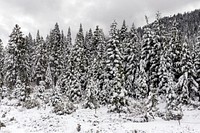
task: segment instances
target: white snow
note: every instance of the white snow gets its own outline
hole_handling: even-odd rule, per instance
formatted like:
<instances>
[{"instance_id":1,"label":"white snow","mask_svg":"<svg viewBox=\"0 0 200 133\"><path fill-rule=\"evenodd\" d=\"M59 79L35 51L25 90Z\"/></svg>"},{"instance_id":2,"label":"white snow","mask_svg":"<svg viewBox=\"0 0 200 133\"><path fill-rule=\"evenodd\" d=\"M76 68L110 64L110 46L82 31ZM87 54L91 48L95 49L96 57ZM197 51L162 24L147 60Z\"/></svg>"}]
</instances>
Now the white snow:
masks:
<instances>
[{"instance_id":1,"label":"white snow","mask_svg":"<svg viewBox=\"0 0 200 133\"><path fill-rule=\"evenodd\" d=\"M185 110L183 118L180 125L179 125L178 121L165 121L159 118L156 118L155 121L140 123L130 121L135 118L129 114L129 115L113 113L107 113L107 108L105 107L96 110L95 114L95 110L87 109L79 109L71 115L66 115L60 116L55 114L51 112L51 108L49 107L38 109L37 108L31 109L24 109L26 108L12 106L13 103L9 103L5 100L0 103L0 121L7 126L0 129L0 133L78 133L77 128L79 123L81 125L80 130L81 133L200 133L200 110Z\"/></svg>"}]
</instances>

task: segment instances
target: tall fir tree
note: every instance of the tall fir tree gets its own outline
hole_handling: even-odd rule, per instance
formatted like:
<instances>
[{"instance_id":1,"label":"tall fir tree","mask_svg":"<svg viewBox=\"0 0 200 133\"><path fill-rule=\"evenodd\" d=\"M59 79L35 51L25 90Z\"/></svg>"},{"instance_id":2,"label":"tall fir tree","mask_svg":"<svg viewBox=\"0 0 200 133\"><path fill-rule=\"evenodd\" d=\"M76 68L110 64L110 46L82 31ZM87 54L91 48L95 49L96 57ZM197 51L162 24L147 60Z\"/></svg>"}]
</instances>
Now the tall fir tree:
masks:
<instances>
[{"instance_id":1,"label":"tall fir tree","mask_svg":"<svg viewBox=\"0 0 200 133\"><path fill-rule=\"evenodd\" d=\"M63 31L61 31L60 47L60 52L61 56L60 54L60 59L62 63L62 75L64 73L65 69L65 67L68 65L66 64L68 59L67 58L67 53L66 52L68 48L67 43L67 37L65 36Z\"/></svg>"},{"instance_id":2,"label":"tall fir tree","mask_svg":"<svg viewBox=\"0 0 200 133\"><path fill-rule=\"evenodd\" d=\"M72 43L71 30L69 26L66 39L65 53L65 58L66 58L64 67L65 69L69 68L69 60L71 59L69 59L72 49Z\"/></svg>"},{"instance_id":3,"label":"tall fir tree","mask_svg":"<svg viewBox=\"0 0 200 133\"><path fill-rule=\"evenodd\" d=\"M134 81L135 86L136 84L135 94L135 98L138 100L147 98L148 94L148 76L145 70L145 67L146 65L144 60L140 60L140 63L138 75L137 79Z\"/></svg>"},{"instance_id":4,"label":"tall fir tree","mask_svg":"<svg viewBox=\"0 0 200 133\"><path fill-rule=\"evenodd\" d=\"M136 76L138 76L137 72L139 69L139 65L140 55L139 53L141 49L140 48L139 40L137 32L135 27L134 24L133 24L126 38L126 40L124 44L123 57L124 55L124 65L125 79L125 83L126 89L128 92L130 96L134 97L136 96L135 87L136 89L135 82L134 84L136 78L139 78Z\"/></svg>"},{"instance_id":5,"label":"tall fir tree","mask_svg":"<svg viewBox=\"0 0 200 133\"><path fill-rule=\"evenodd\" d=\"M69 59L70 60L69 65L70 65L69 68L68 72L69 78L68 83L65 85L69 85L69 88L68 86L70 92L74 94L73 95L70 99L71 99L75 102L80 102L80 101L82 98L82 93L86 86L86 82L85 78L87 78L85 74L86 74L87 68L85 68L85 57L84 53L85 51L84 40L84 36L83 31L82 24L80 24L79 32L78 32L76 37L75 44L73 45L71 53Z\"/></svg>"},{"instance_id":6,"label":"tall fir tree","mask_svg":"<svg viewBox=\"0 0 200 133\"><path fill-rule=\"evenodd\" d=\"M37 54L34 64L33 68L34 68L32 72L33 77L34 81L35 83L36 81L36 85L40 85L40 81L45 81L45 77L48 64L47 50L45 41L44 41L42 37L40 37L40 40L38 42Z\"/></svg>"},{"instance_id":7,"label":"tall fir tree","mask_svg":"<svg viewBox=\"0 0 200 133\"><path fill-rule=\"evenodd\" d=\"M155 62L150 62L154 59L152 54L154 54L156 53L153 53L152 48L153 48L155 44L153 39L154 33L147 25L145 28L144 26L144 32L142 40L141 53L141 58L140 62L142 62L142 68L140 68L140 71L143 70L145 71L146 78L145 81L148 87L146 95L147 93L147 96L150 91L150 79L152 72L149 70L152 69L152 65L153 67Z\"/></svg>"},{"instance_id":8,"label":"tall fir tree","mask_svg":"<svg viewBox=\"0 0 200 133\"><path fill-rule=\"evenodd\" d=\"M108 41L106 52L107 61L106 62L106 67L107 79L108 81L106 87L108 88L106 88L108 92L108 98L110 98L110 100L109 100L111 107L110 105L109 111L114 112L120 113L121 112L127 112L129 111L128 108L129 103L128 102L127 91L125 90L124 81L124 76L123 63L122 65L123 58L121 53L120 52L120 46L119 35L119 31L117 28L117 23L114 21L111 25L110 34L110 38Z\"/></svg>"},{"instance_id":9,"label":"tall fir tree","mask_svg":"<svg viewBox=\"0 0 200 133\"><path fill-rule=\"evenodd\" d=\"M193 48L194 54L193 61L195 66L195 70L196 76L195 78L197 82L199 87L198 88L198 92L200 92L200 25L198 28L198 32L196 40L196 43L194 49ZM197 95L199 98L198 98L200 102L200 94L200 93L197 93Z\"/></svg>"},{"instance_id":10,"label":"tall fir tree","mask_svg":"<svg viewBox=\"0 0 200 133\"><path fill-rule=\"evenodd\" d=\"M50 47L49 51L50 49L49 58L50 66L52 74L53 80L53 85L56 86L60 75L61 75L63 67L62 56L62 46L63 44L61 42L61 35L58 23L56 23L54 28L51 32L50 37L49 35L50 43Z\"/></svg>"},{"instance_id":11,"label":"tall fir tree","mask_svg":"<svg viewBox=\"0 0 200 133\"><path fill-rule=\"evenodd\" d=\"M96 50L96 49L93 45L93 34L91 28L88 33L87 31L85 37L84 49L85 63L85 67L88 68L90 64L95 57L94 53Z\"/></svg>"},{"instance_id":12,"label":"tall fir tree","mask_svg":"<svg viewBox=\"0 0 200 133\"><path fill-rule=\"evenodd\" d=\"M3 76L4 76L3 72L4 58L4 52L3 43L1 39L0 40L0 89L3 85Z\"/></svg>"},{"instance_id":13,"label":"tall fir tree","mask_svg":"<svg viewBox=\"0 0 200 133\"><path fill-rule=\"evenodd\" d=\"M168 49L172 50L169 52L171 52L170 57L172 61L172 73L175 77L174 78L175 82L177 82L179 78L182 74L181 67L182 51L182 47L181 34L178 28L178 24L175 19L172 25L170 36L171 36L169 44L171 48Z\"/></svg>"},{"instance_id":14,"label":"tall fir tree","mask_svg":"<svg viewBox=\"0 0 200 133\"><path fill-rule=\"evenodd\" d=\"M15 25L15 26L12 33L11 33L6 54L5 61L4 69L5 75L4 80L5 78L5 83L8 87L12 89L14 86L16 82L17 78L22 82L28 85L30 82L28 77L30 76L30 69L28 63L29 63L28 58L28 47L25 43L25 38L24 40L23 35L20 29L22 29L17 25Z\"/></svg>"},{"instance_id":15,"label":"tall fir tree","mask_svg":"<svg viewBox=\"0 0 200 133\"><path fill-rule=\"evenodd\" d=\"M72 51L73 46L72 45L71 30L69 26L67 36L66 38L66 42L64 46L64 50L63 54L65 55L63 55L65 59L63 65L64 63L63 67L63 71L61 76L59 80L59 85L62 93L66 94L67 92L68 87L69 89L68 85L69 79L72 73L72 67L73 69L72 64L73 64L72 61L73 58L71 58L72 56L71 57Z\"/></svg>"},{"instance_id":16,"label":"tall fir tree","mask_svg":"<svg viewBox=\"0 0 200 133\"><path fill-rule=\"evenodd\" d=\"M189 49L189 47L187 43L184 43L183 46L182 50L183 54L181 61L181 68L182 74L178 80L177 87L177 93L179 96L178 100L179 98L180 103L185 104L197 104L193 102L199 101L196 99L196 95L198 92L198 84L195 79L195 75L196 75L194 67L192 63L191 55Z\"/></svg>"},{"instance_id":17,"label":"tall fir tree","mask_svg":"<svg viewBox=\"0 0 200 133\"><path fill-rule=\"evenodd\" d=\"M96 26L96 28L94 32L93 39L93 44L92 44L94 48L93 51L94 56L92 62L90 66L90 73L92 74L89 74L95 76L95 81L97 85L98 91L98 97L99 103L105 105L107 101L106 100L106 95L107 95L106 91L103 86L104 86L105 82L104 81L105 76L104 72L105 64L105 52L106 48L105 37L102 29L99 28L99 26ZM93 68L95 65L95 70L91 68ZM92 70L94 71L91 71Z\"/></svg>"}]
</instances>

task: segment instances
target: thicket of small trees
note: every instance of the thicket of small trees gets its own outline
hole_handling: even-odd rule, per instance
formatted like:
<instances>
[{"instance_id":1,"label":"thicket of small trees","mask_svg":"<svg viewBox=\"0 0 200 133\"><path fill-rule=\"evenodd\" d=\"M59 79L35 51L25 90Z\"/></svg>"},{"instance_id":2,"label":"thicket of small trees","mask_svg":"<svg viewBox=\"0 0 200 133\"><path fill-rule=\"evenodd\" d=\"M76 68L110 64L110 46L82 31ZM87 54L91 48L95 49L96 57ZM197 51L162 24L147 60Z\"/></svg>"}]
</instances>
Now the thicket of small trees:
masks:
<instances>
[{"instance_id":1,"label":"thicket of small trees","mask_svg":"<svg viewBox=\"0 0 200 133\"><path fill-rule=\"evenodd\" d=\"M111 24L108 38L106 38L101 28L97 26L93 33L91 28L85 35L81 24L74 43L72 43L70 27L66 37L56 22L54 29L50 31L45 40L38 31L35 40L30 34L24 37L19 26L15 25L6 48L4 50L0 39L0 85L2 98L6 96L17 99L22 103L28 101L31 105L31 99L39 98L43 105L50 102L54 107L54 111L60 114L73 112L75 108L73 104L77 104L82 103L85 108L95 109L103 105L108 105L109 111L119 113L123 112L126 113L130 112L131 101L135 101L142 102L147 113L154 116L158 110L158 105L161 101L166 103L166 119L175 119L173 112L181 112L182 105L189 105L195 107L199 107L200 97L200 82L199 78L200 66L200 28L199 28L195 44L190 44L180 31L179 25L175 19L167 31L165 26L162 22L158 13L156 21L143 27L142 32L138 32L134 25L129 29L124 20L121 28L118 28L115 21ZM6 91L3 86L7 87ZM36 95L32 96L35 91ZM66 112L58 112L64 110Z\"/></svg>"}]
</instances>

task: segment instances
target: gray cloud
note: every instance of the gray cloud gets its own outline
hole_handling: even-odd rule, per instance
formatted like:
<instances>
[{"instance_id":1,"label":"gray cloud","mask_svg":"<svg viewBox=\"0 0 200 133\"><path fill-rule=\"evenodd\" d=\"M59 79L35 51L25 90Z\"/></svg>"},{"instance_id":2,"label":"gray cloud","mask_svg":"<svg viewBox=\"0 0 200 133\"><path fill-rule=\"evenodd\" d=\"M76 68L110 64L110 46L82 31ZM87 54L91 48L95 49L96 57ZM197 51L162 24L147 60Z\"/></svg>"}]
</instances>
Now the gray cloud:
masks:
<instances>
[{"instance_id":1,"label":"gray cloud","mask_svg":"<svg viewBox=\"0 0 200 133\"><path fill-rule=\"evenodd\" d=\"M9 34L11 33L13 28L16 23L20 25L24 34L28 34L30 31L34 36L39 28L41 33L45 37L53 27L55 23L58 22L61 29L63 29L66 34L68 26L70 26L74 34L78 31L79 25L81 22L85 31L90 28L94 29L96 24L105 29L107 35L109 27L113 20L116 20L120 26L124 18L129 26L134 22L137 26L141 26L145 24L144 15L146 15L150 18L150 22L154 20L156 11L160 11L163 15L161 16L172 15L175 13L189 11L193 10L200 7L200 0L136 0L1 0L0 9L0 36L6 45L8 38Z\"/></svg>"}]
</instances>

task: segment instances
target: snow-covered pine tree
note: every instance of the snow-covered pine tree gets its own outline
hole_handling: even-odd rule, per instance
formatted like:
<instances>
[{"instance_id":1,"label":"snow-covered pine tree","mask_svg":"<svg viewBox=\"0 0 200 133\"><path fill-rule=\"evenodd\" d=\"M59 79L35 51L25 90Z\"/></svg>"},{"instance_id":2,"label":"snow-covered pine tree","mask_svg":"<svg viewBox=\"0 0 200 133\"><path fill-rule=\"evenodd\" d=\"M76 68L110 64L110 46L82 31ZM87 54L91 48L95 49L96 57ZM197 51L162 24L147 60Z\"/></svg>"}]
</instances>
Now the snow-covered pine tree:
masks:
<instances>
[{"instance_id":1,"label":"snow-covered pine tree","mask_svg":"<svg viewBox=\"0 0 200 133\"><path fill-rule=\"evenodd\" d=\"M69 26L67 36L67 45L70 49L72 45L72 43L71 30Z\"/></svg>"},{"instance_id":2,"label":"snow-covered pine tree","mask_svg":"<svg viewBox=\"0 0 200 133\"><path fill-rule=\"evenodd\" d=\"M31 82L33 80L32 77L33 79L32 74L33 69L34 63L33 65L35 54L35 50L34 41L33 41L31 33L29 33L28 36L25 37L25 44L27 45L28 55L27 53L28 57L27 57L29 62L28 62L30 70L30 74L29 79Z\"/></svg>"},{"instance_id":3,"label":"snow-covered pine tree","mask_svg":"<svg viewBox=\"0 0 200 133\"><path fill-rule=\"evenodd\" d=\"M147 111L154 117L154 113L157 109L158 95L158 89L159 77L158 72L160 60L159 53L160 47L160 43L156 37L156 35L154 31L147 26L144 30L143 41L141 52L141 61L144 62L144 66L143 66L146 73L148 79L145 79L147 82L148 89L146 97L147 102L146 100Z\"/></svg>"},{"instance_id":4,"label":"snow-covered pine tree","mask_svg":"<svg viewBox=\"0 0 200 133\"><path fill-rule=\"evenodd\" d=\"M125 44L127 43L128 39L128 30L125 20L123 20L122 26L120 30L119 31L119 35L120 49L121 54L122 53L124 59L124 54Z\"/></svg>"},{"instance_id":5,"label":"snow-covered pine tree","mask_svg":"<svg viewBox=\"0 0 200 133\"><path fill-rule=\"evenodd\" d=\"M164 118L164 119L169 120L175 120L177 119L177 115L181 115L180 116L182 115L181 109L182 111L180 103L177 98L178 96L176 92L175 93L176 89L176 83L174 81L174 77L172 73L171 75L170 68L169 66L168 70L166 70L164 74L165 74L166 78L166 83L164 87L165 87L166 103L166 114Z\"/></svg>"},{"instance_id":6,"label":"snow-covered pine tree","mask_svg":"<svg viewBox=\"0 0 200 133\"><path fill-rule=\"evenodd\" d=\"M58 82L59 77L61 74L63 68L62 57L62 52L61 47L62 49L61 39L61 35L58 23L56 23L54 28L51 32L49 38L50 41L49 42L50 47L49 51L50 49L49 58L50 66L52 74L53 80L53 86L56 86L57 84L57 80Z\"/></svg>"},{"instance_id":7,"label":"snow-covered pine tree","mask_svg":"<svg viewBox=\"0 0 200 133\"><path fill-rule=\"evenodd\" d=\"M98 52L94 55L96 55L95 57L99 59L99 62L101 59L102 61L105 56L106 45L105 42L106 38L105 40L105 36L102 29L99 28L99 26L96 26L96 28L94 32L93 39L93 47L97 48L96 49L96 52Z\"/></svg>"},{"instance_id":8,"label":"snow-covered pine tree","mask_svg":"<svg viewBox=\"0 0 200 133\"><path fill-rule=\"evenodd\" d=\"M72 43L71 30L69 26L66 39L66 43L64 44L66 44L64 48L64 59L65 57L64 66L64 71L68 71L67 70L69 67L69 61L70 59L69 58L71 53L72 47Z\"/></svg>"},{"instance_id":9,"label":"snow-covered pine tree","mask_svg":"<svg viewBox=\"0 0 200 133\"><path fill-rule=\"evenodd\" d=\"M66 66L67 68L67 59L68 61L67 57L67 53L66 52L68 51L67 40L66 36L65 36L63 31L61 31L60 47L60 53L61 55L60 56L62 64L62 75L64 73L65 69Z\"/></svg>"},{"instance_id":10,"label":"snow-covered pine tree","mask_svg":"<svg viewBox=\"0 0 200 133\"><path fill-rule=\"evenodd\" d=\"M19 80L24 84L27 86L30 84L30 80L31 72L30 63L29 65L30 61L30 55L28 47L29 49L29 45L25 43L25 40L22 36L21 41L22 42L18 42L16 46L17 46L17 51L16 56L17 54L16 58L17 60L16 64L17 63L18 70L17 74L18 73L17 75L19 76Z\"/></svg>"},{"instance_id":11,"label":"snow-covered pine tree","mask_svg":"<svg viewBox=\"0 0 200 133\"><path fill-rule=\"evenodd\" d=\"M13 30L13 31L10 36L10 41L9 39L8 45L6 49L6 52L4 64L4 69L3 67L5 75L4 78L4 82L7 87L11 89L13 89L16 82L17 75L16 62L16 50L17 52L16 44L18 41L19 40L22 38L22 34L18 25L16 25Z\"/></svg>"},{"instance_id":12,"label":"snow-covered pine tree","mask_svg":"<svg viewBox=\"0 0 200 133\"><path fill-rule=\"evenodd\" d=\"M6 86L10 88L11 89L13 89L14 86L18 76L19 78L19 80L27 85L30 83L28 82L30 82L28 77L30 76L30 69L28 63L28 55L27 45L25 44L25 40L21 31L20 32L20 27L16 24L14 28L12 33L11 33L5 58L5 63L4 67L5 77L4 76Z\"/></svg>"},{"instance_id":13,"label":"snow-covered pine tree","mask_svg":"<svg viewBox=\"0 0 200 133\"><path fill-rule=\"evenodd\" d=\"M135 27L133 23L132 26L126 37L126 41L124 41L124 48L123 52L124 60L124 64L125 78L125 82L126 90L128 91L129 95L130 96L135 97L136 95L134 81L135 83L136 74L139 69L140 51L141 51L139 41L138 35Z\"/></svg>"},{"instance_id":14,"label":"snow-covered pine tree","mask_svg":"<svg viewBox=\"0 0 200 133\"><path fill-rule=\"evenodd\" d=\"M84 58L85 62L84 60L85 68L88 68L90 64L91 64L95 57L93 56L95 56L94 53L96 50L96 49L93 45L93 34L91 29L89 29L88 33L87 31L85 36L84 51L84 55L83 53ZM87 70L87 74L88 72L90 70Z\"/></svg>"},{"instance_id":15,"label":"snow-covered pine tree","mask_svg":"<svg viewBox=\"0 0 200 133\"><path fill-rule=\"evenodd\" d=\"M4 76L3 72L4 58L4 52L3 43L1 39L0 40L0 89L3 85L3 76Z\"/></svg>"},{"instance_id":16,"label":"snow-covered pine tree","mask_svg":"<svg viewBox=\"0 0 200 133\"><path fill-rule=\"evenodd\" d=\"M88 29L90 30L87 32L86 31L85 40L85 47L89 50L94 50L95 49L93 45L92 47L92 43L93 39L92 41L93 37L92 29Z\"/></svg>"},{"instance_id":17,"label":"snow-covered pine tree","mask_svg":"<svg viewBox=\"0 0 200 133\"><path fill-rule=\"evenodd\" d=\"M160 64L161 62L160 61L161 53L163 53L162 48L164 48L165 44L165 40L163 28L160 21L160 15L159 11L156 15L156 20L153 24L152 29L154 33L153 34L153 42L151 46L150 63L151 63L149 71L149 76L150 84L153 88L158 89L158 85L160 81L159 78L160 75L159 70L161 64Z\"/></svg>"},{"instance_id":18,"label":"snow-covered pine tree","mask_svg":"<svg viewBox=\"0 0 200 133\"><path fill-rule=\"evenodd\" d=\"M67 73L69 73L66 75L69 75L68 83L65 85L68 85L69 90L67 90L71 93L74 93L70 96L71 98L69 99L75 102L79 102L82 97L82 93L84 89L85 90L87 78L85 74L86 74L87 70L87 69L85 66L85 58L84 54L85 50L84 43L84 38L82 24L80 24L79 32L78 32L76 37L75 44L73 45L71 53L69 59L69 68Z\"/></svg>"},{"instance_id":19,"label":"snow-covered pine tree","mask_svg":"<svg viewBox=\"0 0 200 133\"><path fill-rule=\"evenodd\" d=\"M172 61L172 74L176 77L174 77L175 82L177 82L179 78L182 74L181 67L182 51L182 47L181 36L180 32L178 28L178 24L175 19L172 25L170 36L171 37L170 39L169 46L172 47L168 49L172 50L170 52L170 57Z\"/></svg>"},{"instance_id":20,"label":"snow-covered pine tree","mask_svg":"<svg viewBox=\"0 0 200 133\"><path fill-rule=\"evenodd\" d=\"M190 53L188 44L186 42L182 44L184 45L183 46L182 51L183 55L181 61L181 70L182 74L178 80L177 87L177 94L179 95L178 99L180 103L185 104L195 104L198 100L196 96L195 96L198 92L198 84L195 80L195 72L194 67L192 63L191 55Z\"/></svg>"},{"instance_id":21,"label":"snow-covered pine tree","mask_svg":"<svg viewBox=\"0 0 200 133\"><path fill-rule=\"evenodd\" d=\"M34 81L35 83L36 81L36 85L40 85L40 81L45 81L45 77L48 63L47 51L46 44L42 37L38 41L37 56L36 56L34 64L32 73Z\"/></svg>"},{"instance_id":22,"label":"snow-covered pine tree","mask_svg":"<svg viewBox=\"0 0 200 133\"><path fill-rule=\"evenodd\" d=\"M195 78L199 86L198 91L199 93L200 91L200 25L198 28L198 32L196 40L196 42L193 52L194 50L194 57L193 61L195 66L196 78ZM195 94L199 97L199 102L200 100L200 93Z\"/></svg>"},{"instance_id":23,"label":"snow-covered pine tree","mask_svg":"<svg viewBox=\"0 0 200 133\"><path fill-rule=\"evenodd\" d=\"M49 63L48 64L47 69L45 74L45 78L46 88L49 89L53 87L53 81L51 69L50 67L51 67Z\"/></svg>"},{"instance_id":24,"label":"snow-covered pine tree","mask_svg":"<svg viewBox=\"0 0 200 133\"><path fill-rule=\"evenodd\" d=\"M36 39L32 40L32 36L28 36L27 41L27 42L31 48L30 47L31 59L31 63L32 61L31 65L32 67L31 68L33 72L32 73L32 79L34 82L35 78L34 80L34 75L33 75L35 70L34 69L34 65L38 57L40 50L41 37L40 34L39 30L37 30ZM32 41L33 44L31 44L31 39Z\"/></svg>"},{"instance_id":25,"label":"snow-covered pine tree","mask_svg":"<svg viewBox=\"0 0 200 133\"><path fill-rule=\"evenodd\" d=\"M108 92L108 97L106 98L110 98L110 104L109 111L112 112L116 112L118 113L123 112L127 112L129 111L128 108L129 103L128 102L127 91L125 90L124 79L124 71L122 62L123 60L122 55L120 52L120 48L119 35L119 31L117 28L117 23L114 21L111 25L110 34L110 38L108 41L106 52L107 61L106 62L106 69L107 77L106 75L107 81L106 88Z\"/></svg>"},{"instance_id":26,"label":"snow-covered pine tree","mask_svg":"<svg viewBox=\"0 0 200 133\"><path fill-rule=\"evenodd\" d=\"M152 30L153 29L151 29L147 26L145 27L144 28L144 32L143 36L142 40L143 38L141 49L141 55L140 64L142 64L142 69L140 66L140 71L143 70L145 71L143 72L138 72L141 73L145 73L146 77L145 80L143 80L147 86L148 87L146 95L147 96L150 91L150 77L152 73L151 71L150 73L150 68L155 65L153 64L156 62L151 62L153 58L152 54L156 54L152 52L155 52L153 51L152 50L155 44L153 38L154 34Z\"/></svg>"},{"instance_id":27,"label":"snow-covered pine tree","mask_svg":"<svg viewBox=\"0 0 200 133\"><path fill-rule=\"evenodd\" d=\"M170 51L172 51L168 49L172 47L170 47L166 45L165 47L164 45L163 51L160 58L160 62L159 75L160 75L159 77L160 79L159 88L158 92L161 99L164 100L166 95L167 95L167 91L169 86L169 83L170 85L172 81L174 81L174 76L172 74L172 64L170 56ZM175 87L176 86L171 87L174 89ZM172 83L175 84L175 82ZM169 82L170 80L171 82Z\"/></svg>"},{"instance_id":28,"label":"snow-covered pine tree","mask_svg":"<svg viewBox=\"0 0 200 133\"><path fill-rule=\"evenodd\" d=\"M150 90L149 94L147 98L147 100L145 104L147 110L145 111L147 111L147 115L151 115L149 117L155 118L154 117L156 113L157 110L158 112L158 106L157 108L158 102L158 89L154 87L153 87L152 83L150 86Z\"/></svg>"},{"instance_id":29,"label":"snow-covered pine tree","mask_svg":"<svg viewBox=\"0 0 200 133\"><path fill-rule=\"evenodd\" d=\"M34 63L36 57L38 52L39 46L41 42L40 43L41 39L40 32L41 31L37 30L36 37L33 41L33 48L32 46L33 53L32 51L33 63ZM29 35L28 38L30 39ZM31 37L32 39L32 36Z\"/></svg>"},{"instance_id":30,"label":"snow-covered pine tree","mask_svg":"<svg viewBox=\"0 0 200 133\"><path fill-rule=\"evenodd\" d=\"M95 81L96 79L98 86L97 84L98 90L98 97L99 103L104 105L107 104L106 97L107 94L105 89L103 88L104 84L104 76L105 60L105 37L103 32L102 29L99 28L99 26L96 26L96 28L94 32L93 40L93 44L92 44L94 48L94 57L91 64L93 64L90 67L92 66L96 68L92 69L94 71L90 71L93 76L95 75L96 76Z\"/></svg>"},{"instance_id":31,"label":"snow-covered pine tree","mask_svg":"<svg viewBox=\"0 0 200 133\"><path fill-rule=\"evenodd\" d=\"M98 84L96 80L95 82L93 77L91 77L88 82L87 87L85 91L86 91L86 100L83 105L84 108L97 109L99 107L98 98L98 90L99 92L98 86L99 82Z\"/></svg>"},{"instance_id":32,"label":"snow-covered pine tree","mask_svg":"<svg viewBox=\"0 0 200 133\"><path fill-rule=\"evenodd\" d=\"M64 62L63 71L61 77L59 79L59 86L61 90L61 93L66 94L67 92L68 86L67 86L69 81L70 75L72 72L72 67L71 67L73 63L72 64L72 59L74 58L71 58L72 50L73 46L72 45L71 30L69 26L67 35L66 40L66 41L63 54L64 54L64 58L65 58Z\"/></svg>"},{"instance_id":33,"label":"snow-covered pine tree","mask_svg":"<svg viewBox=\"0 0 200 133\"><path fill-rule=\"evenodd\" d=\"M137 79L134 81L135 86L136 84L135 95L137 96L135 96L137 100L139 100L147 98L148 94L148 83L147 85L148 81L148 77L146 76L148 76L145 70L145 65L146 65L144 60L140 60L140 63L138 75Z\"/></svg>"},{"instance_id":34,"label":"snow-covered pine tree","mask_svg":"<svg viewBox=\"0 0 200 133\"><path fill-rule=\"evenodd\" d=\"M168 49L166 48L167 44L166 35L166 30L164 26L161 21L160 16L161 15L160 12L157 12L156 15L156 20L153 24L153 28L155 35L154 33L153 39L155 44L154 44L152 52L153 54L153 58L152 62L154 62L154 65L150 68L151 74L152 72L150 79L154 85L152 85L156 88L158 88L158 93L161 94L163 93L162 88L161 90L160 86L163 86L162 81L165 75L163 74L165 70L163 70L161 69L163 68L165 69L165 66L162 67L163 64L164 66L166 62L165 57L166 52ZM161 61L161 57L163 58Z\"/></svg>"},{"instance_id":35,"label":"snow-covered pine tree","mask_svg":"<svg viewBox=\"0 0 200 133\"><path fill-rule=\"evenodd\" d=\"M72 49L72 43L71 30L69 26L67 36L66 40L67 39L66 41L67 47L65 47L66 54L67 62L66 64L69 65L69 57L71 53Z\"/></svg>"},{"instance_id":36,"label":"snow-covered pine tree","mask_svg":"<svg viewBox=\"0 0 200 133\"><path fill-rule=\"evenodd\" d=\"M19 100L19 104L20 106L22 101L23 103L26 99L27 95L26 89L26 85L23 83L18 79L17 79L15 87L13 91L13 97Z\"/></svg>"},{"instance_id":37,"label":"snow-covered pine tree","mask_svg":"<svg viewBox=\"0 0 200 133\"><path fill-rule=\"evenodd\" d=\"M81 102L83 96L83 92L81 86L80 80L78 79L77 78L75 75L70 74L69 77L68 83L64 86L66 86L66 92L69 98L69 100L73 102L74 103L80 103L80 100Z\"/></svg>"},{"instance_id":38,"label":"snow-covered pine tree","mask_svg":"<svg viewBox=\"0 0 200 133\"><path fill-rule=\"evenodd\" d=\"M120 30L119 29L120 38L120 42L123 42L127 39L128 35L128 30L125 20L123 20L122 26Z\"/></svg>"}]
</instances>

